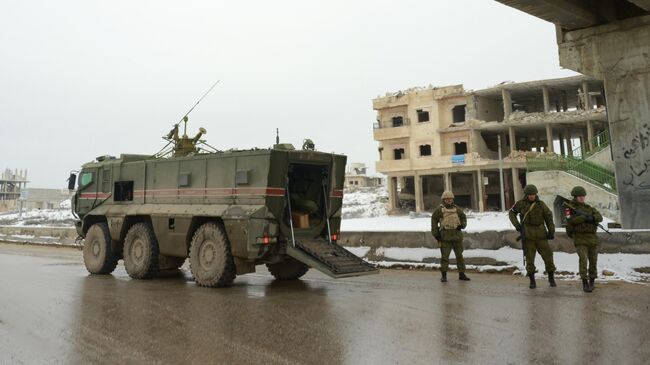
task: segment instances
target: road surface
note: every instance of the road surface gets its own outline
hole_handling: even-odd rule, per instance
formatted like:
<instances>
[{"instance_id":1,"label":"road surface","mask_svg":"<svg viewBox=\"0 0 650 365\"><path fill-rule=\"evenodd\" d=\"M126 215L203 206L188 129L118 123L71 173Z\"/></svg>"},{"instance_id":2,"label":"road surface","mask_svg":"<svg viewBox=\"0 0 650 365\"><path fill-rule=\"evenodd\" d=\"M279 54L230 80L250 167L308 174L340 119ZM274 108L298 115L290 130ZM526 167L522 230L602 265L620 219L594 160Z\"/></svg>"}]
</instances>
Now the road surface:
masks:
<instances>
[{"instance_id":1,"label":"road surface","mask_svg":"<svg viewBox=\"0 0 650 365\"><path fill-rule=\"evenodd\" d=\"M472 274L472 282L459 282L453 273L449 284L440 284L437 272L384 270L378 275L338 280L330 279L312 270L301 281L277 282L261 267L257 273L238 277L232 288L212 289L197 287L185 269L155 280L145 281L130 280L121 264L110 276L89 276L76 249L0 244L0 364L41 363L152 364L160 363L342 364L580 364L643 364L650 358L650 286L624 283L599 284L592 294L583 294L577 281L560 281L557 288L550 288L542 281L536 290L527 289L527 279L505 274Z\"/></svg>"}]
</instances>

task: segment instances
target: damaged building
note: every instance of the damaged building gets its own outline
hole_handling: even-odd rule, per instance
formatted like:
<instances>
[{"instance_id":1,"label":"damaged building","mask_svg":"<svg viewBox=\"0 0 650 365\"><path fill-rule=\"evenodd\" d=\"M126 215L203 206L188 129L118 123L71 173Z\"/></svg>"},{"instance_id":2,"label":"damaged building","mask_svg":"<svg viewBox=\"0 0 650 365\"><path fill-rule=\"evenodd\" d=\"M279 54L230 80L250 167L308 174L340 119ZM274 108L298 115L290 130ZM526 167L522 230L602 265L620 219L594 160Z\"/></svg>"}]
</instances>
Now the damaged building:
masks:
<instances>
[{"instance_id":1,"label":"damaged building","mask_svg":"<svg viewBox=\"0 0 650 365\"><path fill-rule=\"evenodd\" d=\"M379 144L379 160L376 164L376 171L386 175L389 194L389 211L409 210L426 211L439 204L443 190L453 190L458 206L479 211L500 210L502 198L507 208L523 196L523 187L528 183L545 183L569 176L563 183L585 182L590 188L603 190L603 202L616 214L617 208L611 153L607 148L609 143L605 101L602 82L585 76L516 83L508 82L483 90L467 91L460 85L418 88L388 94L373 100L373 107L377 112L377 119L374 125L374 138ZM503 171L503 194L500 189L499 168ZM561 192L553 191L545 198L550 200ZM548 177L559 171L561 175ZM502 158L498 159L500 145Z\"/></svg>"}]
</instances>

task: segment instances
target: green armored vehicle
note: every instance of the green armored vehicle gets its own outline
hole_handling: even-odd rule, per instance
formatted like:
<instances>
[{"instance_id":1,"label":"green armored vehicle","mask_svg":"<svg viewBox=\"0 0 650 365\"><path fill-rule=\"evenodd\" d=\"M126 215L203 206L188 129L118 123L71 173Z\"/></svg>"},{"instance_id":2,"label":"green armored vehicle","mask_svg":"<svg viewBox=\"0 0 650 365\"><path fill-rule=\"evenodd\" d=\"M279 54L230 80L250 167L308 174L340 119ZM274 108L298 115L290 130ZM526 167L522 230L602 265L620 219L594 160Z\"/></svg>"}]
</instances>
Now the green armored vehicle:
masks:
<instances>
[{"instance_id":1,"label":"green armored vehicle","mask_svg":"<svg viewBox=\"0 0 650 365\"><path fill-rule=\"evenodd\" d=\"M118 158L104 156L84 165L78 174L70 174L69 188L77 190L73 198L72 211L80 220L75 224L79 235L84 238L83 256L86 267L91 274L109 274L114 270L119 259L123 259L127 273L134 279L154 278L159 271L178 268L189 258L190 269L198 285L212 287L229 286L238 275L254 272L256 265L266 264L269 270L279 280L299 279L311 267L335 278L377 273L377 269L336 244L339 234L346 156L319 152L308 139L301 151L277 141L273 148L235 151L206 151L200 146L209 146L201 139L203 128L196 137L178 136L178 123L165 138L171 146L167 155L122 155Z\"/></svg>"}]
</instances>

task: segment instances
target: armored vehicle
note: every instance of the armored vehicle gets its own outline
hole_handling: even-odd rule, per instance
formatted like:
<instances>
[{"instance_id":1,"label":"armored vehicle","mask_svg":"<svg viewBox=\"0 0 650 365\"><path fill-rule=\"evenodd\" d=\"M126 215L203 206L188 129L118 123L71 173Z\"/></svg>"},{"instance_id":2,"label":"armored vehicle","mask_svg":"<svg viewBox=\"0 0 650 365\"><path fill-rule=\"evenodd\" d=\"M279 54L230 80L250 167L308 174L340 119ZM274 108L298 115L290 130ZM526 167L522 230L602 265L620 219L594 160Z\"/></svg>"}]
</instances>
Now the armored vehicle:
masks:
<instances>
[{"instance_id":1,"label":"armored vehicle","mask_svg":"<svg viewBox=\"0 0 650 365\"><path fill-rule=\"evenodd\" d=\"M302 149L295 149L292 145L278 143L267 149L208 151L200 137L207 132L203 128L195 137L179 136L177 123L165 138L172 147L167 151L152 156L127 154L117 157L103 156L83 165L80 171L71 174L68 187L76 190L72 200L72 211L79 219L76 223L77 232L83 239L83 257L86 268L92 274L109 274L114 270L119 259L123 259L126 270L133 279L154 278L160 270L180 268L188 257L191 272L198 285L212 287L229 286L238 275L254 272L256 265L265 264L276 279L287 280L300 278L312 267L334 278L377 273L377 269L338 245L346 157L342 155L318 152L310 140L306 140Z\"/></svg>"}]
</instances>

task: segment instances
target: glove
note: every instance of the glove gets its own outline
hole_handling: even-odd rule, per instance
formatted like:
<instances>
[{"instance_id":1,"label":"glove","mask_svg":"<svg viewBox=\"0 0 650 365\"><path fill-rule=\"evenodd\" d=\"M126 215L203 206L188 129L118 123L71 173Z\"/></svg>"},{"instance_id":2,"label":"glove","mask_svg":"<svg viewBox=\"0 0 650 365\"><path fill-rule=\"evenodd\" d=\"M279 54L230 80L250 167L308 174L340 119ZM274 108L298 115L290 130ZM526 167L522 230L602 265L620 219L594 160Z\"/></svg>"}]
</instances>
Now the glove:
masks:
<instances>
[{"instance_id":1,"label":"glove","mask_svg":"<svg viewBox=\"0 0 650 365\"><path fill-rule=\"evenodd\" d=\"M516 231L521 232L521 226L517 226L515 227Z\"/></svg>"},{"instance_id":2,"label":"glove","mask_svg":"<svg viewBox=\"0 0 650 365\"><path fill-rule=\"evenodd\" d=\"M595 222L595 218L591 215L590 215L585 218L585 223L594 224Z\"/></svg>"},{"instance_id":3,"label":"glove","mask_svg":"<svg viewBox=\"0 0 650 365\"><path fill-rule=\"evenodd\" d=\"M547 235L547 239L549 240L553 240L554 238L554 232L548 232Z\"/></svg>"},{"instance_id":4,"label":"glove","mask_svg":"<svg viewBox=\"0 0 650 365\"><path fill-rule=\"evenodd\" d=\"M435 235L434 237L438 242L441 241L441 235L439 234Z\"/></svg>"}]
</instances>

